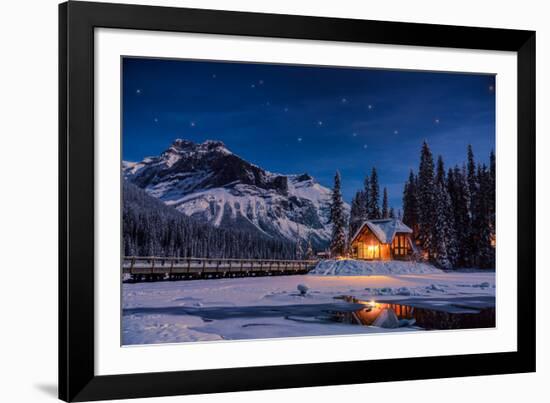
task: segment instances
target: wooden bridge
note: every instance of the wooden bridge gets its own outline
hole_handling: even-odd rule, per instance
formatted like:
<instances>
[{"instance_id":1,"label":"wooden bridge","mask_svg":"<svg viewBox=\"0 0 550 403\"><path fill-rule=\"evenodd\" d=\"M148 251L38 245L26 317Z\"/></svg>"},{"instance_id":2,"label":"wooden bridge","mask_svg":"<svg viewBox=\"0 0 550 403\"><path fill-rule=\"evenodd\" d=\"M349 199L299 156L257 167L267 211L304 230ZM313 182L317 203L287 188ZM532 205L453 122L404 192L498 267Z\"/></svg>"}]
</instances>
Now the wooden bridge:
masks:
<instances>
[{"instance_id":1,"label":"wooden bridge","mask_svg":"<svg viewBox=\"0 0 550 403\"><path fill-rule=\"evenodd\" d=\"M122 270L123 278L128 281L147 281L170 280L196 279L232 277L305 274L315 267L317 260L270 260L240 259L192 258L152 257L140 257L132 256L123 258Z\"/></svg>"}]
</instances>

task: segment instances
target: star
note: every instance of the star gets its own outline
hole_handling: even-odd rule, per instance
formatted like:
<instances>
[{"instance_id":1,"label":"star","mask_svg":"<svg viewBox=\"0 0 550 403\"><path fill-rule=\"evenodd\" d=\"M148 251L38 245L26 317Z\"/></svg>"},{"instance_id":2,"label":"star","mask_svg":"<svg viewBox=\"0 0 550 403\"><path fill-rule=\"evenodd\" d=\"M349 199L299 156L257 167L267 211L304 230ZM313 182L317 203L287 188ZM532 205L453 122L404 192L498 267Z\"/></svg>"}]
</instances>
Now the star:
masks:
<instances>
[{"instance_id":1,"label":"star","mask_svg":"<svg viewBox=\"0 0 550 403\"><path fill-rule=\"evenodd\" d=\"M154 122L158 122L158 118L155 117L154 120Z\"/></svg>"},{"instance_id":2,"label":"star","mask_svg":"<svg viewBox=\"0 0 550 403\"><path fill-rule=\"evenodd\" d=\"M366 145L365 143L363 146L364 149L367 149L368 147L367 143Z\"/></svg>"},{"instance_id":3,"label":"star","mask_svg":"<svg viewBox=\"0 0 550 403\"><path fill-rule=\"evenodd\" d=\"M323 121L319 121L317 122L318 126L322 126L323 125Z\"/></svg>"},{"instance_id":4,"label":"star","mask_svg":"<svg viewBox=\"0 0 550 403\"><path fill-rule=\"evenodd\" d=\"M368 106L369 111L370 110L374 107L370 104Z\"/></svg>"},{"instance_id":5,"label":"star","mask_svg":"<svg viewBox=\"0 0 550 403\"><path fill-rule=\"evenodd\" d=\"M218 77L217 76L216 74L212 74L212 78L214 79Z\"/></svg>"},{"instance_id":6,"label":"star","mask_svg":"<svg viewBox=\"0 0 550 403\"><path fill-rule=\"evenodd\" d=\"M355 132L351 134L353 135L351 136L356 137L357 135L357 133Z\"/></svg>"},{"instance_id":7,"label":"star","mask_svg":"<svg viewBox=\"0 0 550 403\"><path fill-rule=\"evenodd\" d=\"M341 102L344 104L348 102L347 97L346 99L345 97L341 99Z\"/></svg>"},{"instance_id":8,"label":"star","mask_svg":"<svg viewBox=\"0 0 550 403\"><path fill-rule=\"evenodd\" d=\"M258 81L259 85L263 85L264 83L264 81L262 80L260 80Z\"/></svg>"},{"instance_id":9,"label":"star","mask_svg":"<svg viewBox=\"0 0 550 403\"><path fill-rule=\"evenodd\" d=\"M255 88L255 84L251 84L251 88Z\"/></svg>"},{"instance_id":10,"label":"star","mask_svg":"<svg viewBox=\"0 0 550 403\"><path fill-rule=\"evenodd\" d=\"M302 140L302 137L298 137L297 140L298 142L302 142L303 138Z\"/></svg>"},{"instance_id":11,"label":"star","mask_svg":"<svg viewBox=\"0 0 550 403\"><path fill-rule=\"evenodd\" d=\"M137 90L136 88L136 94L139 95L142 93L142 90L138 88Z\"/></svg>"},{"instance_id":12,"label":"star","mask_svg":"<svg viewBox=\"0 0 550 403\"><path fill-rule=\"evenodd\" d=\"M494 86L492 85L489 86L489 91L492 91L490 92L494 91Z\"/></svg>"},{"instance_id":13,"label":"star","mask_svg":"<svg viewBox=\"0 0 550 403\"><path fill-rule=\"evenodd\" d=\"M394 134L398 134L399 133L398 130L394 130L393 132Z\"/></svg>"},{"instance_id":14,"label":"star","mask_svg":"<svg viewBox=\"0 0 550 403\"><path fill-rule=\"evenodd\" d=\"M436 118L434 122L437 124L441 123L440 122L439 118Z\"/></svg>"},{"instance_id":15,"label":"star","mask_svg":"<svg viewBox=\"0 0 550 403\"><path fill-rule=\"evenodd\" d=\"M287 107L285 107L284 110L284 112L288 112L289 108Z\"/></svg>"},{"instance_id":16,"label":"star","mask_svg":"<svg viewBox=\"0 0 550 403\"><path fill-rule=\"evenodd\" d=\"M197 124L193 121L191 121L190 124L191 127L195 127L196 125Z\"/></svg>"}]
</instances>

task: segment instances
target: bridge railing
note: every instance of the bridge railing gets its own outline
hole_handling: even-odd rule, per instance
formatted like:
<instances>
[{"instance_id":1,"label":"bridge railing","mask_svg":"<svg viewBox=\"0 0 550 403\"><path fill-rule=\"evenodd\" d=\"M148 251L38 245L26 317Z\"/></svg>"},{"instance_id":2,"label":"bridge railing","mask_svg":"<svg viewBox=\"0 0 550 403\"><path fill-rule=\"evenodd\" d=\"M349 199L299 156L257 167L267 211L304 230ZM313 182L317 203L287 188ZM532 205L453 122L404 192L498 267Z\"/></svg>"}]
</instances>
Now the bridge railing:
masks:
<instances>
[{"instance_id":1,"label":"bridge railing","mask_svg":"<svg viewBox=\"0 0 550 403\"><path fill-rule=\"evenodd\" d=\"M156 257L128 256L123 258L122 269L123 274L130 275L137 279L143 277L143 279L178 278L225 277L255 275L292 274L305 274L316 265L317 260L286 260L264 259L235 259L213 258L202 258Z\"/></svg>"}]
</instances>

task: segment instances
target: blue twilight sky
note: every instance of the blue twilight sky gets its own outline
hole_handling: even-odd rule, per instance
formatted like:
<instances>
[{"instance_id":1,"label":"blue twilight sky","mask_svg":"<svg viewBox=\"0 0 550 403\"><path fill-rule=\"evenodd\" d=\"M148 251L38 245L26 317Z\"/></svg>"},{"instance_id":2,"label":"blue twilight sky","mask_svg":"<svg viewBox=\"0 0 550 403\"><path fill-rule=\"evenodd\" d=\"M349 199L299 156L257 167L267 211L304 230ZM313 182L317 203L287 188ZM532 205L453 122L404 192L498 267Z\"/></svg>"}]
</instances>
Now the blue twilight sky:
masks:
<instances>
[{"instance_id":1,"label":"blue twilight sky","mask_svg":"<svg viewBox=\"0 0 550 403\"><path fill-rule=\"evenodd\" d=\"M417 170L421 143L426 138L436 158L441 153L447 167L465 161L466 148L471 142L477 160L487 162L490 151L495 149L495 76L485 75L346 68L152 59L123 58L123 159L136 162L148 156L161 154L176 137L201 142L208 139L223 141L229 149L243 158L272 172L288 174L307 172L327 187L331 187L336 169L341 173L344 198L349 202L357 189L361 188L365 174L376 166L382 188L387 186L391 204L397 209L401 207L403 185L411 168Z\"/></svg>"}]
</instances>

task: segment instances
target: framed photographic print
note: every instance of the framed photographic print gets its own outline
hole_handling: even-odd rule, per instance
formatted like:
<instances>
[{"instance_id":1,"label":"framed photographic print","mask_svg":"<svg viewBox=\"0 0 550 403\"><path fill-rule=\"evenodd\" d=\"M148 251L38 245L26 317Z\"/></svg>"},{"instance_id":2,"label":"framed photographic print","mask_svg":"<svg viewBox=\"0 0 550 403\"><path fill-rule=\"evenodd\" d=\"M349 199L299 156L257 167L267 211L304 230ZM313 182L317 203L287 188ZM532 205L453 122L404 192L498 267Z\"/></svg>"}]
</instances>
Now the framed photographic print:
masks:
<instances>
[{"instance_id":1,"label":"framed photographic print","mask_svg":"<svg viewBox=\"0 0 550 403\"><path fill-rule=\"evenodd\" d=\"M525 372L535 371L535 32L525 31L68 1L60 6L60 317L59 398L78 401Z\"/></svg>"}]
</instances>

